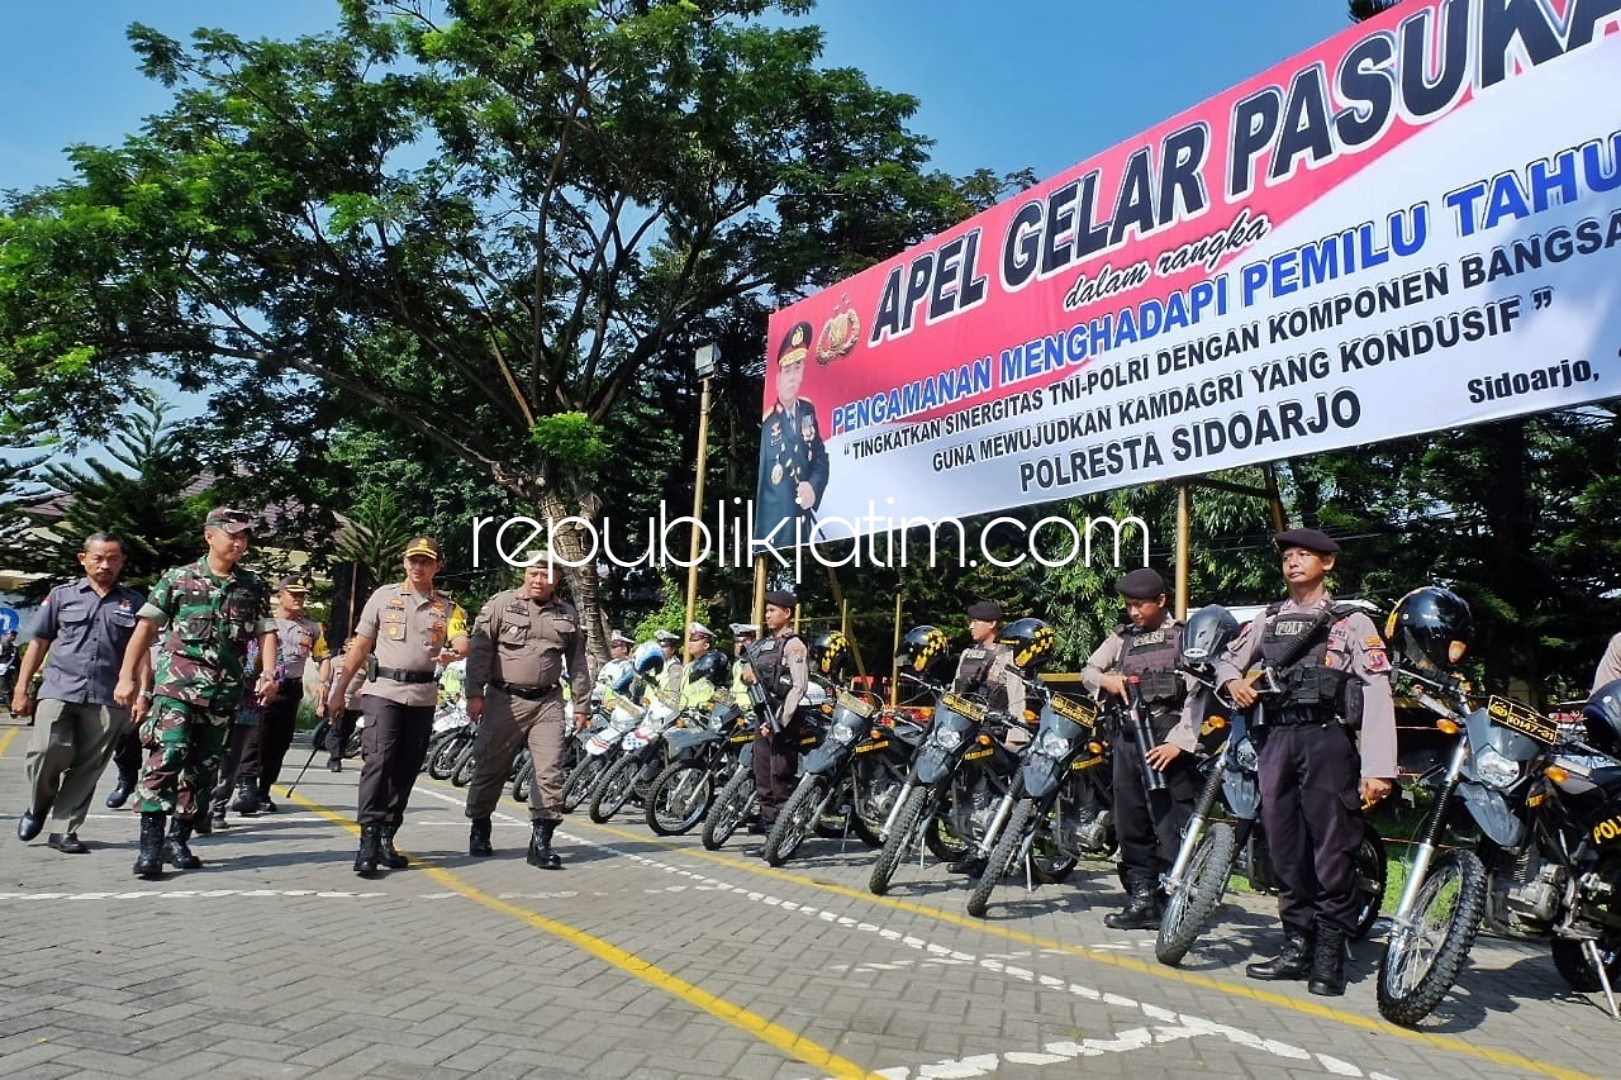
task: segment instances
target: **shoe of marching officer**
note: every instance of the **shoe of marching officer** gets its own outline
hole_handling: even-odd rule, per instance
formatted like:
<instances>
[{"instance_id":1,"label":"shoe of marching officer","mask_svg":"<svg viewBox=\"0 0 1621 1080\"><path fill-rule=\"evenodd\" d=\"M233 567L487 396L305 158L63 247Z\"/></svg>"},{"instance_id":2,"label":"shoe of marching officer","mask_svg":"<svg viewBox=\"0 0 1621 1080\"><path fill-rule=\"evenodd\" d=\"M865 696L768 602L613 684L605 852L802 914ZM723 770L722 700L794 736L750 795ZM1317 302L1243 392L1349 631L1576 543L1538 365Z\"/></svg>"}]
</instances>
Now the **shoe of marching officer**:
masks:
<instances>
[{"instance_id":1,"label":"shoe of marching officer","mask_svg":"<svg viewBox=\"0 0 1621 1080\"><path fill-rule=\"evenodd\" d=\"M562 869L562 862L559 856L552 850L551 841L559 822L548 820L537 820L532 823L532 835L527 854L527 862L531 865L542 869L557 870Z\"/></svg>"},{"instance_id":2,"label":"shoe of marching officer","mask_svg":"<svg viewBox=\"0 0 1621 1080\"><path fill-rule=\"evenodd\" d=\"M192 819L177 815L171 819L167 839L163 847L163 860L169 863L179 870L190 870L199 868L203 865L202 860L189 850L188 842L192 834Z\"/></svg>"},{"instance_id":3,"label":"shoe of marching officer","mask_svg":"<svg viewBox=\"0 0 1621 1080\"><path fill-rule=\"evenodd\" d=\"M1129 884L1127 902L1122 911L1108 914L1104 918L1105 925L1111 929L1124 930L1157 930L1160 926L1162 911L1157 891L1150 879L1135 879Z\"/></svg>"},{"instance_id":4,"label":"shoe of marching officer","mask_svg":"<svg viewBox=\"0 0 1621 1080\"><path fill-rule=\"evenodd\" d=\"M105 805L110 809L121 809L129 799L133 791L134 781L120 777L117 781L115 786L105 799Z\"/></svg>"},{"instance_id":5,"label":"shoe of marching officer","mask_svg":"<svg viewBox=\"0 0 1621 1080\"><path fill-rule=\"evenodd\" d=\"M19 839L25 842L31 841L36 838L43 829L46 815L44 811L36 811L31 807L20 815L16 831Z\"/></svg>"},{"instance_id":6,"label":"shoe of marching officer","mask_svg":"<svg viewBox=\"0 0 1621 1080\"><path fill-rule=\"evenodd\" d=\"M224 811L219 811L210 814L209 821L209 829L211 833L214 830L227 829L229 825Z\"/></svg>"},{"instance_id":7,"label":"shoe of marching officer","mask_svg":"<svg viewBox=\"0 0 1621 1080\"><path fill-rule=\"evenodd\" d=\"M76 854L89 853L91 849L82 842L74 832L63 834L51 833L47 839L47 846L65 854Z\"/></svg>"},{"instance_id":8,"label":"shoe of marching officer","mask_svg":"<svg viewBox=\"0 0 1621 1080\"><path fill-rule=\"evenodd\" d=\"M145 879L159 879L162 875L165 819L163 812L150 812L142 811L138 856L133 867L134 874Z\"/></svg>"},{"instance_id":9,"label":"shoe of marching officer","mask_svg":"<svg viewBox=\"0 0 1621 1080\"><path fill-rule=\"evenodd\" d=\"M491 841L492 828L490 816L473 819L470 826L469 843L469 855L476 857L489 857L495 855Z\"/></svg>"},{"instance_id":10,"label":"shoe of marching officer","mask_svg":"<svg viewBox=\"0 0 1621 1080\"><path fill-rule=\"evenodd\" d=\"M259 798L257 788L253 781L246 780L239 783L235 797L231 803L229 809L243 816L250 816L256 814L259 809Z\"/></svg>"},{"instance_id":11,"label":"shoe of marching officer","mask_svg":"<svg viewBox=\"0 0 1621 1080\"><path fill-rule=\"evenodd\" d=\"M361 827L359 846L353 868L356 874L369 878L375 875L379 869L380 847L382 836L382 825L377 823L363 823Z\"/></svg>"},{"instance_id":12,"label":"shoe of marching officer","mask_svg":"<svg viewBox=\"0 0 1621 1080\"><path fill-rule=\"evenodd\" d=\"M1346 983L1345 967L1346 951L1346 934L1341 928L1325 925L1319 925L1308 983L1308 991L1314 995L1327 996L1340 996L1344 994Z\"/></svg>"},{"instance_id":13,"label":"shoe of marching officer","mask_svg":"<svg viewBox=\"0 0 1621 1080\"><path fill-rule=\"evenodd\" d=\"M341 757L335 756L331 756L326 766L329 772L335 773L339 773L343 772Z\"/></svg>"},{"instance_id":14,"label":"shoe of marching officer","mask_svg":"<svg viewBox=\"0 0 1621 1080\"><path fill-rule=\"evenodd\" d=\"M986 858L979 855L976 848L961 859L948 864L947 871L956 874L965 874L972 877L979 878L984 872L988 862Z\"/></svg>"},{"instance_id":15,"label":"shoe of marching officer","mask_svg":"<svg viewBox=\"0 0 1621 1080\"><path fill-rule=\"evenodd\" d=\"M1245 973L1250 978L1269 981L1306 979L1312 968L1314 949L1314 943L1307 934L1291 930L1286 932L1284 948L1278 956L1269 961L1253 963L1246 966Z\"/></svg>"},{"instance_id":16,"label":"shoe of marching officer","mask_svg":"<svg viewBox=\"0 0 1621 1080\"><path fill-rule=\"evenodd\" d=\"M192 826L196 836L208 836L212 834L213 828L212 818L206 807L197 811L192 819Z\"/></svg>"},{"instance_id":17,"label":"shoe of marching officer","mask_svg":"<svg viewBox=\"0 0 1621 1080\"><path fill-rule=\"evenodd\" d=\"M268 791L257 792L257 803L259 812L269 814L275 814L279 812L279 808L271 799Z\"/></svg>"},{"instance_id":18,"label":"shoe of marching officer","mask_svg":"<svg viewBox=\"0 0 1621 1080\"><path fill-rule=\"evenodd\" d=\"M409 858L398 851L394 845L394 838L400 826L390 825L383 828L379 846L379 860L381 864L392 870L398 870L408 868L410 864Z\"/></svg>"}]
</instances>

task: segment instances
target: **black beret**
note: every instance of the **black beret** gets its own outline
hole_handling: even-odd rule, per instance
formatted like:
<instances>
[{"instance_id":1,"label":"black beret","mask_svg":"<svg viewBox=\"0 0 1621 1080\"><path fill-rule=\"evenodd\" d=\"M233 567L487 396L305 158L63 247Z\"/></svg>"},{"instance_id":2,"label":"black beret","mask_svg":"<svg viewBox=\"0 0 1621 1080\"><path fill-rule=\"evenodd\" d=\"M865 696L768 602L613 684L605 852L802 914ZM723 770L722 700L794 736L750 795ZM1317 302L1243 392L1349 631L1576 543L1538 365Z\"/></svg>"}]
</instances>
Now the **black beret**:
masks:
<instances>
[{"instance_id":1,"label":"black beret","mask_svg":"<svg viewBox=\"0 0 1621 1080\"><path fill-rule=\"evenodd\" d=\"M1338 543L1324 533L1315 529L1304 528L1280 532L1275 535L1275 542L1280 551L1296 548L1303 548L1322 555L1338 553L1340 549Z\"/></svg>"},{"instance_id":2,"label":"black beret","mask_svg":"<svg viewBox=\"0 0 1621 1080\"><path fill-rule=\"evenodd\" d=\"M980 600L969 605L965 611L970 619L998 622L1003 618L1003 611L1000 605L992 601Z\"/></svg>"},{"instance_id":3,"label":"black beret","mask_svg":"<svg viewBox=\"0 0 1621 1080\"><path fill-rule=\"evenodd\" d=\"M765 600L766 605L775 606L787 610L794 610L797 606L797 597L794 593L784 590L777 590L766 593Z\"/></svg>"},{"instance_id":4,"label":"black beret","mask_svg":"<svg viewBox=\"0 0 1621 1080\"><path fill-rule=\"evenodd\" d=\"M1166 593L1165 583L1161 575L1151 568L1145 567L1127 573L1118 579L1115 586L1118 593L1127 599L1146 600L1153 600Z\"/></svg>"}]
</instances>

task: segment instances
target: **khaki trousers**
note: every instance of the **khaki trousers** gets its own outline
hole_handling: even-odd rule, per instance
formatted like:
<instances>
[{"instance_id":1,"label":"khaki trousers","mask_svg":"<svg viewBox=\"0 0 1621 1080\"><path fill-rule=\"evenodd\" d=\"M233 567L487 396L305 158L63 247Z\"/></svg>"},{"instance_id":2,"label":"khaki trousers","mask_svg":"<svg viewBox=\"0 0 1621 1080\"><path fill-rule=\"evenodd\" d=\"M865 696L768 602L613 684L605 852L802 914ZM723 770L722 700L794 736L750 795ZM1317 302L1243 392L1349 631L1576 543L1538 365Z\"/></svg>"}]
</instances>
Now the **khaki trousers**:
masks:
<instances>
[{"instance_id":1,"label":"khaki trousers","mask_svg":"<svg viewBox=\"0 0 1621 1080\"><path fill-rule=\"evenodd\" d=\"M520 747L527 742L535 767L529 802L530 816L534 820L562 820L563 781L561 764L565 738L563 698L559 688L538 701L522 698L492 686L487 694L474 749L475 775L469 785L465 814L470 820L490 816L497 806Z\"/></svg>"},{"instance_id":2,"label":"khaki trousers","mask_svg":"<svg viewBox=\"0 0 1621 1080\"><path fill-rule=\"evenodd\" d=\"M120 707L46 699L37 702L25 767L32 808L40 812L51 810L51 833L76 832L84 822L95 788L119 738L129 728L128 711Z\"/></svg>"}]
</instances>

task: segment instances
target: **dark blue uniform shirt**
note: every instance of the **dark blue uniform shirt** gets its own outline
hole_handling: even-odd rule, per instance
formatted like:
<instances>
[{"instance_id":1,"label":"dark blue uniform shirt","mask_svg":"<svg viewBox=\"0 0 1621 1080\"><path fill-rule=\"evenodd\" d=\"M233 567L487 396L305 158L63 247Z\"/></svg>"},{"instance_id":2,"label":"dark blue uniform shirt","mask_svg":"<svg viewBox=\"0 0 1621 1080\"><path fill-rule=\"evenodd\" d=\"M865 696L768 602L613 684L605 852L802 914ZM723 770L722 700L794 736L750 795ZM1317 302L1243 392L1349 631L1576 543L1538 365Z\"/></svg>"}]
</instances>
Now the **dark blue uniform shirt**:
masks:
<instances>
[{"instance_id":1,"label":"dark blue uniform shirt","mask_svg":"<svg viewBox=\"0 0 1621 1080\"><path fill-rule=\"evenodd\" d=\"M127 645L135 629L137 614L144 600L141 594L116 583L104 598L97 595L88 577L53 589L36 615L31 628L31 638L51 642L38 698L115 707L113 696Z\"/></svg>"}]
</instances>

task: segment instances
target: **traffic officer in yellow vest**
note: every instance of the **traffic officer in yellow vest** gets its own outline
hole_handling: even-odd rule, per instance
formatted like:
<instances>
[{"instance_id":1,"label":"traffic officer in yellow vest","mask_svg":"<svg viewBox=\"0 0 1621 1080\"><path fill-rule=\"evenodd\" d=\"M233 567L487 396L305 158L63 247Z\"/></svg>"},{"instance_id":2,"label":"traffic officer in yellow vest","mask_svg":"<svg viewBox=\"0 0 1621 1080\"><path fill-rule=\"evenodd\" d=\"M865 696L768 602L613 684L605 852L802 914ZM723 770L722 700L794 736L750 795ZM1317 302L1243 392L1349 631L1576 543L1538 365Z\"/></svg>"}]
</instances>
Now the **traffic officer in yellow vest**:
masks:
<instances>
[{"instance_id":1,"label":"traffic officer in yellow vest","mask_svg":"<svg viewBox=\"0 0 1621 1080\"><path fill-rule=\"evenodd\" d=\"M591 682L586 661L586 637L575 606L555 595L559 572L548 554L525 569L523 586L494 595L475 619L467 668L467 712L480 725L474 750L476 770L468 789L465 814L471 820L469 851L472 856L492 856L491 820L521 744L527 743L535 766L529 802L532 830L526 861L542 869L562 869L562 861L552 849L552 839L563 813L562 755L566 736L563 688L566 679L573 708L575 731L589 726Z\"/></svg>"},{"instance_id":2,"label":"traffic officer in yellow vest","mask_svg":"<svg viewBox=\"0 0 1621 1080\"><path fill-rule=\"evenodd\" d=\"M1115 590L1125 599L1128 619L1087 659L1080 681L1097 698L1107 694L1121 701L1129 700L1129 681L1135 678L1155 745L1138 747L1131 725L1122 725L1113 749L1113 809L1120 852L1119 875L1128 895L1125 910L1105 916L1104 923L1112 929L1158 929L1161 915L1160 879L1173 863L1199 791L1193 753L1196 747L1195 709L1203 706L1205 697L1196 681L1176 673L1184 627L1168 610L1165 583L1160 574L1146 566L1118 578ZM1165 790L1151 793L1146 788L1144 761L1165 779Z\"/></svg>"},{"instance_id":3,"label":"traffic officer in yellow vest","mask_svg":"<svg viewBox=\"0 0 1621 1080\"><path fill-rule=\"evenodd\" d=\"M441 547L430 537L415 537L406 545L402 557L406 580L377 589L366 602L356 626L354 638L328 696L328 715L341 715L348 685L375 652L376 667L362 692L362 708L366 721L362 730L363 760L356 811L362 834L353 870L365 878L375 874L380 862L391 869L404 869L410 861L393 846L416 778L425 757L437 699L436 668L468 654L468 635L464 610L432 585L442 563Z\"/></svg>"},{"instance_id":4,"label":"traffic officer in yellow vest","mask_svg":"<svg viewBox=\"0 0 1621 1080\"><path fill-rule=\"evenodd\" d=\"M679 652L681 641L681 636L662 629L655 632L655 638L664 655L664 666L657 679L657 690L661 693L667 691L679 691L683 677L683 664Z\"/></svg>"}]
</instances>

